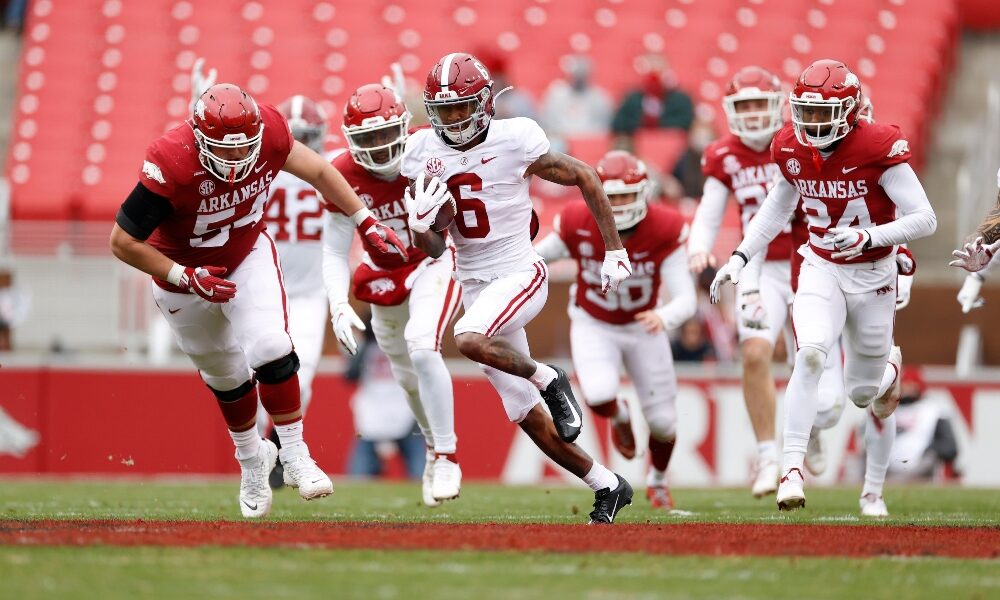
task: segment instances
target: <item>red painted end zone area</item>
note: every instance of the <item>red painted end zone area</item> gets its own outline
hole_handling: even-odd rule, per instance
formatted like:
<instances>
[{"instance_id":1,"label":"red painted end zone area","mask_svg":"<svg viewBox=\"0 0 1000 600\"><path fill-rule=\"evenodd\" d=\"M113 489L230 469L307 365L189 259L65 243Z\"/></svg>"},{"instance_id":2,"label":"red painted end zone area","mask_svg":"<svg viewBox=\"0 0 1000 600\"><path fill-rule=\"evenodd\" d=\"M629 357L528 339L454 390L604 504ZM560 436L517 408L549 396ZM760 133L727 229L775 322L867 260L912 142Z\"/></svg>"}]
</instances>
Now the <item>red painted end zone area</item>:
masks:
<instances>
[{"instance_id":1,"label":"red painted end zone area","mask_svg":"<svg viewBox=\"0 0 1000 600\"><path fill-rule=\"evenodd\" d=\"M902 527L883 526L686 524L668 525L617 525L609 527L562 525L461 524L289 522L94 520L52 520L22 521L0 520L0 545L100 545L296 547L411 550L416 549L459 550L586 552L632 552L674 555L823 556L935 556L965 558L1000 558L1000 528Z\"/></svg>"}]
</instances>

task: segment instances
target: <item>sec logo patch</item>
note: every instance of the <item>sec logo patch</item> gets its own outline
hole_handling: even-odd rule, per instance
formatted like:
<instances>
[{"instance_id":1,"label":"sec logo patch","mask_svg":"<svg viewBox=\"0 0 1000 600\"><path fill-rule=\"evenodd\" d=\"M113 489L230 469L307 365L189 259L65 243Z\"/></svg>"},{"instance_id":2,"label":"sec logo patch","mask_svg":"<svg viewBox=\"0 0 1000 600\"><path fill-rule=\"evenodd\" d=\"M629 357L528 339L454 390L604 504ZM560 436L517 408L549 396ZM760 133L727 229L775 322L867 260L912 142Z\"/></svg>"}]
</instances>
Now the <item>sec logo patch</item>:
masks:
<instances>
[{"instance_id":1,"label":"sec logo patch","mask_svg":"<svg viewBox=\"0 0 1000 600\"><path fill-rule=\"evenodd\" d=\"M794 158L791 158L786 161L786 170L792 175L798 175L801 171L801 166L798 160Z\"/></svg>"},{"instance_id":2,"label":"sec logo patch","mask_svg":"<svg viewBox=\"0 0 1000 600\"><path fill-rule=\"evenodd\" d=\"M204 196L208 196L212 194L215 189L215 183L211 180L204 180L199 186L199 190L200 194Z\"/></svg>"}]
</instances>

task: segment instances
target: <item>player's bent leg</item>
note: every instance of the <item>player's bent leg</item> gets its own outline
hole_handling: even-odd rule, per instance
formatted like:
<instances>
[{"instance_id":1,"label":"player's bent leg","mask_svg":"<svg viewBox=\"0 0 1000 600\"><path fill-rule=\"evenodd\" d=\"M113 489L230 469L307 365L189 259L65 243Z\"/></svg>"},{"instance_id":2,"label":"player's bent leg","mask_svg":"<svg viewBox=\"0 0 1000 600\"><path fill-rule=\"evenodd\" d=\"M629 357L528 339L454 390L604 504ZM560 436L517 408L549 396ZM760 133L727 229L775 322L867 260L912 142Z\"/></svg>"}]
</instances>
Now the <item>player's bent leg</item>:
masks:
<instances>
[{"instance_id":1,"label":"player's bent leg","mask_svg":"<svg viewBox=\"0 0 1000 600\"><path fill-rule=\"evenodd\" d=\"M884 419L880 419L874 415L873 409L869 408L866 412L865 433L866 464L864 485L859 502L862 516L871 517L888 517L888 512L883 495L884 483L896 434L896 418L893 414Z\"/></svg>"},{"instance_id":2,"label":"player's bent leg","mask_svg":"<svg viewBox=\"0 0 1000 600\"><path fill-rule=\"evenodd\" d=\"M822 430L830 428L837 424L842 414L846 399L843 377L843 359L839 340L828 354L823 373L820 378L817 413L807 446L804 464L811 474L818 476L825 472L827 465Z\"/></svg>"}]
</instances>

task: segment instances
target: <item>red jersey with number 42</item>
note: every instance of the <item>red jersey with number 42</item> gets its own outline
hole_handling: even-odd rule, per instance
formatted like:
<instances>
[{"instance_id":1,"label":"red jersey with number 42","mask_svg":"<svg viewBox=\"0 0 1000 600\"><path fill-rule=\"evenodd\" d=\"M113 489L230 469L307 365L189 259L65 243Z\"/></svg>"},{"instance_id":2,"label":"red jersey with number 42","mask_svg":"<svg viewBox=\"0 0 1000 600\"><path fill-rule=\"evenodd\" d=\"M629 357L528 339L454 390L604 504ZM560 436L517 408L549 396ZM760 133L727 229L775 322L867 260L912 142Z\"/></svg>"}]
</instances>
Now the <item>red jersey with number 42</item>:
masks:
<instances>
[{"instance_id":1,"label":"red jersey with number 42","mask_svg":"<svg viewBox=\"0 0 1000 600\"><path fill-rule=\"evenodd\" d=\"M259 108L264 125L260 154L250 174L244 180L231 184L216 177L201 165L192 125L186 122L168 131L149 146L139 175L141 183L152 192L167 198L173 208L172 213L160 224L146 242L176 262L189 267L208 266L225 267L230 274L239 266L251 250L264 227L262 218L271 182L284 165L291 150L294 140L285 119L273 106L260 104ZM157 284L170 291L178 291L175 286L155 278Z\"/></svg>"},{"instance_id":2,"label":"red jersey with number 42","mask_svg":"<svg viewBox=\"0 0 1000 600\"><path fill-rule=\"evenodd\" d=\"M802 211L806 214L809 246L814 253L829 261L842 264L874 261L892 255L894 247L870 248L853 260L833 259L832 254L837 251L827 233L830 228L839 227L868 228L893 221L896 216L896 206L878 183L886 169L909 160L911 155L908 143L897 126L860 121L827 158L816 163L812 150L798 143L791 125L787 125L775 135L772 145L772 157L784 176L800 193Z\"/></svg>"},{"instance_id":3,"label":"red jersey with number 42","mask_svg":"<svg viewBox=\"0 0 1000 600\"><path fill-rule=\"evenodd\" d=\"M688 226L681 215L672 208L657 204L650 205L647 214L624 244L631 261L633 272L621 285L617 292L602 293L601 269L605 253L603 239L595 219L583 201L573 201L564 208L558 221L558 233L578 266L575 299L575 304L594 318L607 323L619 325L634 322L637 313L655 308L658 303L658 292L661 286L660 272L663 261L687 240Z\"/></svg>"},{"instance_id":4,"label":"red jersey with number 42","mask_svg":"<svg viewBox=\"0 0 1000 600\"><path fill-rule=\"evenodd\" d=\"M406 246L408 253L408 260L404 261L398 253L382 254L364 238L361 238L363 246L373 264L382 269L389 270L411 267L420 263L427 255L413 244L407 223L408 215L403 197L406 188L409 183L407 178L398 176L390 181L373 175L355 162L349 152L343 152L333 159L332 164L345 178L365 205L370 209L374 217L387 227L391 228ZM343 212L334 206L335 212Z\"/></svg>"},{"instance_id":5,"label":"red jersey with number 42","mask_svg":"<svg viewBox=\"0 0 1000 600\"><path fill-rule=\"evenodd\" d=\"M736 136L730 133L711 143L704 151L701 163L703 175L713 177L726 185L739 204L740 210L741 236L744 233L750 221L756 214L779 173L779 169L772 160L770 150L766 149L759 152L747 146ZM768 245L766 260L787 260L792 248L790 227L786 227Z\"/></svg>"}]
</instances>

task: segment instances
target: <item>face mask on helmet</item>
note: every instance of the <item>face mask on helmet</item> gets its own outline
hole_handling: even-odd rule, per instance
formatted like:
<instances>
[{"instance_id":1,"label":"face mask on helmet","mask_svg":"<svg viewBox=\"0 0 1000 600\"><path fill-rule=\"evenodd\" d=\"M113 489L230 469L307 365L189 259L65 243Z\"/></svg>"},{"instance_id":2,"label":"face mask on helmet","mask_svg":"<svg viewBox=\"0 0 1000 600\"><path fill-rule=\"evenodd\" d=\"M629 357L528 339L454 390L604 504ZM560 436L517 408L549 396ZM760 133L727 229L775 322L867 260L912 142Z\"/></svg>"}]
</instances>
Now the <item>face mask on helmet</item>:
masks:
<instances>
[{"instance_id":1,"label":"face mask on helmet","mask_svg":"<svg viewBox=\"0 0 1000 600\"><path fill-rule=\"evenodd\" d=\"M366 124L358 127L344 127L343 130L352 156L357 163L367 170L380 175L390 175L398 173L404 145L407 138L411 115L407 112L401 117L386 121L381 117L366 119Z\"/></svg>"},{"instance_id":2,"label":"face mask on helmet","mask_svg":"<svg viewBox=\"0 0 1000 600\"><path fill-rule=\"evenodd\" d=\"M492 117L486 109L492 93L490 87L485 87L476 96L460 98L446 98L431 100L424 100L430 122L435 131L442 136L449 145L456 146L461 146L471 141L486 130Z\"/></svg>"},{"instance_id":3,"label":"face mask on helmet","mask_svg":"<svg viewBox=\"0 0 1000 600\"><path fill-rule=\"evenodd\" d=\"M208 170L222 180L232 184L243 180L249 175L260 154L264 126L262 122L257 134L248 139L244 133L226 135L220 140L213 139L205 135L195 127L194 133L199 149L199 162Z\"/></svg>"},{"instance_id":4,"label":"face mask on helmet","mask_svg":"<svg viewBox=\"0 0 1000 600\"><path fill-rule=\"evenodd\" d=\"M289 120L289 126L293 136L296 140L318 153L323 152L327 129L326 125L320 126L309 124L304 121Z\"/></svg>"},{"instance_id":5,"label":"face mask on helmet","mask_svg":"<svg viewBox=\"0 0 1000 600\"><path fill-rule=\"evenodd\" d=\"M604 190L609 199L617 230L622 231L636 226L646 215L648 211L648 196L650 189L650 182L646 180L633 184L626 184L620 180L610 180L603 183Z\"/></svg>"},{"instance_id":6,"label":"face mask on helmet","mask_svg":"<svg viewBox=\"0 0 1000 600\"><path fill-rule=\"evenodd\" d=\"M773 136L783 125L782 111L784 97L781 92L755 92L742 90L738 93L723 98L723 105L730 132L742 139L755 143L769 142Z\"/></svg>"},{"instance_id":7,"label":"face mask on helmet","mask_svg":"<svg viewBox=\"0 0 1000 600\"><path fill-rule=\"evenodd\" d=\"M852 126L849 120L857 105L858 100L854 97L825 99L820 94L806 93L800 96L790 95L791 114L794 130L799 143L819 149L823 149L846 136L850 131Z\"/></svg>"}]
</instances>

